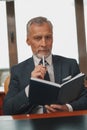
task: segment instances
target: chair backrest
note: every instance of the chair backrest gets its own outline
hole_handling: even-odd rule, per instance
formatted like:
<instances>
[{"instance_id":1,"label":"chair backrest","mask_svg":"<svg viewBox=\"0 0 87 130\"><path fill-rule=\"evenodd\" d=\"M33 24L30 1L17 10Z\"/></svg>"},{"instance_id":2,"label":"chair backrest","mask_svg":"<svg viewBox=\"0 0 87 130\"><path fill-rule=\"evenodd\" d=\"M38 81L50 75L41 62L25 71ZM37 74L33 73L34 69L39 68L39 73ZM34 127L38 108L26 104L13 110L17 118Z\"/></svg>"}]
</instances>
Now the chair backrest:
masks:
<instances>
[{"instance_id":1,"label":"chair backrest","mask_svg":"<svg viewBox=\"0 0 87 130\"><path fill-rule=\"evenodd\" d=\"M7 94L9 87L10 79L10 75L6 77L4 84L4 90L5 94Z\"/></svg>"},{"instance_id":2,"label":"chair backrest","mask_svg":"<svg viewBox=\"0 0 87 130\"><path fill-rule=\"evenodd\" d=\"M84 84L87 89L87 80L86 81L85 79Z\"/></svg>"}]
</instances>

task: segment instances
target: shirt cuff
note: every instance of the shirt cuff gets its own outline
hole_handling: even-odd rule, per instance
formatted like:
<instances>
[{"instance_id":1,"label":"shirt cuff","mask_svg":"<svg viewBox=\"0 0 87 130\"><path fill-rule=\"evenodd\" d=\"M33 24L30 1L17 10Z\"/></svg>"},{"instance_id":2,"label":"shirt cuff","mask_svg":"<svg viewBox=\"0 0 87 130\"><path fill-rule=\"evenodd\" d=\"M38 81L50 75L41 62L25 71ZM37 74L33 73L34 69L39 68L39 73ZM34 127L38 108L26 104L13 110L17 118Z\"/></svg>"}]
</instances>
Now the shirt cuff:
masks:
<instances>
[{"instance_id":1,"label":"shirt cuff","mask_svg":"<svg viewBox=\"0 0 87 130\"><path fill-rule=\"evenodd\" d=\"M26 86L25 91L27 98L29 95L29 86L30 85Z\"/></svg>"},{"instance_id":2,"label":"shirt cuff","mask_svg":"<svg viewBox=\"0 0 87 130\"><path fill-rule=\"evenodd\" d=\"M70 112L74 111L73 110L72 106L70 104L66 104L67 108L68 106L69 112Z\"/></svg>"}]
</instances>

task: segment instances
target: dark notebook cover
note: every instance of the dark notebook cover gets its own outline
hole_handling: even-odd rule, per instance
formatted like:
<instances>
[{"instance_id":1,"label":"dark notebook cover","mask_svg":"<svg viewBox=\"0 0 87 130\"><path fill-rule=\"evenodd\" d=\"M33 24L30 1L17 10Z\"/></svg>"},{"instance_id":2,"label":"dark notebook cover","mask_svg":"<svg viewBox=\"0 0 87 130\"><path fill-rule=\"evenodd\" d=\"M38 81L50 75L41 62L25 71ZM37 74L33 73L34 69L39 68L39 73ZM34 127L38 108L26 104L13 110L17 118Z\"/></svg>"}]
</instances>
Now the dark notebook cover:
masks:
<instances>
[{"instance_id":1,"label":"dark notebook cover","mask_svg":"<svg viewBox=\"0 0 87 130\"><path fill-rule=\"evenodd\" d=\"M41 79L33 78L30 79L29 97L29 101L31 104L42 105L57 103L58 103L62 104L67 103L74 100L79 97L84 81L83 83L84 79L84 74L81 73L79 74L73 78L66 82L62 84L52 83L54 82L46 81Z\"/></svg>"}]
</instances>

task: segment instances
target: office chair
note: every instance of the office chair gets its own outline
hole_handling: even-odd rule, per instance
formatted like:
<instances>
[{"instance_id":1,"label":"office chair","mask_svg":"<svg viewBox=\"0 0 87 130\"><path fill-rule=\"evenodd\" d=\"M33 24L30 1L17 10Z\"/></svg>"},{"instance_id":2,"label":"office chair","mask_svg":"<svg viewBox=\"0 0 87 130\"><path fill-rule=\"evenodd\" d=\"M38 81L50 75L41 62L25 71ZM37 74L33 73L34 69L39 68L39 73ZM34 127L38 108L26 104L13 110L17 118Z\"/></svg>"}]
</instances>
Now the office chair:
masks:
<instances>
[{"instance_id":1,"label":"office chair","mask_svg":"<svg viewBox=\"0 0 87 130\"><path fill-rule=\"evenodd\" d=\"M4 84L4 90L5 94L7 94L9 87L10 79L10 75L6 77Z\"/></svg>"}]
</instances>

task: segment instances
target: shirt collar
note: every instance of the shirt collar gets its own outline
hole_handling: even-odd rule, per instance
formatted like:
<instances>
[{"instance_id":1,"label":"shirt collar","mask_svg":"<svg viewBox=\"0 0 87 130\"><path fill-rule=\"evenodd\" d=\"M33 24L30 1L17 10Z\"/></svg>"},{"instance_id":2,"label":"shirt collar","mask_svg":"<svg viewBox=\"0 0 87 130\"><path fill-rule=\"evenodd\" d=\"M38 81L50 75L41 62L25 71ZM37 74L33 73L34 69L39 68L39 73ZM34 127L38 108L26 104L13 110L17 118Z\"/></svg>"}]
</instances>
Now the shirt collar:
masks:
<instances>
[{"instance_id":1,"label":"shirt collar","mask_svg":"<svg viewBox=\"0 0 87 130\"><path fill-rule=\"evenodd\" d=\"M39 58L35 55L33 55L33 59L34 59L35 66L38 65L41 59ZM45 59L50 66L52 63L52 54L51 54Z\"/></svg>"}]
</instances>

